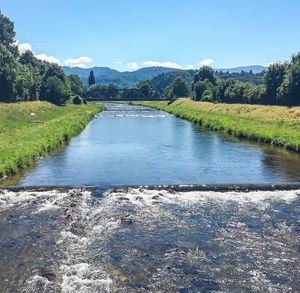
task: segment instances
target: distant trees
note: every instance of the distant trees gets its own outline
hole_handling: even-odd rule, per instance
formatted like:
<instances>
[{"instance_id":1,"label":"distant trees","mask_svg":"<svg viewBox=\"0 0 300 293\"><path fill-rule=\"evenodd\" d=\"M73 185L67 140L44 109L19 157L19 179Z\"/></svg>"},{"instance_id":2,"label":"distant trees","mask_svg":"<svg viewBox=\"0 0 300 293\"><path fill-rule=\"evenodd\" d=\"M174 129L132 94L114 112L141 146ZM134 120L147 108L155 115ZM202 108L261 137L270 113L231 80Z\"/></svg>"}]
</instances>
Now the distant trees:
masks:
<instances>
[{"instance_id":1,"label":"distant trees","mask_svg":"<svg viewBox=\"0 0 300 293\"><path fill-rule=\"evenodd\" d=\"M94 72L95 71L91 70L89 75L88 82L89 86L91 86L95 84L96 84L95 75L94 77Z\"/></svg>"},{"instance_id":2,"label":"distant trees","mask_svg":"<svg viewBox=\"0 0 300 293\"><path fill-rule=\"evenodd\" d=\"M200 101L220 102L229 103L271 104L284 105L292 106L295 105L300 105L300 53L293 55L291 62L277 63L270 65L263 76L263 83L258 85L250 82L245 82L235 79L223 79L223 73L220 79L220 72L218 76L211 68L206 66L202 67L195 75L192 86L193 92L193 99ZM249 74L255 76L254 74L248 73ZM246 73L241 73L242 75Z\"/></svg>"},{"instance_id":3,"label":"distant trees","mask_svg":"<svg viewBox=\"0 0 300 293\"><path fill-rule=\"evenodd\" d=\"M113 84L105 85L99 85L93 84L87 89L86 94L87 98L91 99L102 100L116 99L118 95L118 90L117 86Z\"/></svg>"},{"instance_id":4,"label":"distant trees","mask_svg":"<svg viewBox=\"0 0 300 293\"><path fill-rule=\"evenodd\" d=\"M34 56L32 52L27 51L20 55L14 41L15 34L14 29L14 24L0 12L0 102L11 102L35 100L42 99L60 105L64 104L72 95L83 95L84 91L82 83L77 75L73 75L68 77L59 65L39 60Z\"/></svg>"}]
</instances>

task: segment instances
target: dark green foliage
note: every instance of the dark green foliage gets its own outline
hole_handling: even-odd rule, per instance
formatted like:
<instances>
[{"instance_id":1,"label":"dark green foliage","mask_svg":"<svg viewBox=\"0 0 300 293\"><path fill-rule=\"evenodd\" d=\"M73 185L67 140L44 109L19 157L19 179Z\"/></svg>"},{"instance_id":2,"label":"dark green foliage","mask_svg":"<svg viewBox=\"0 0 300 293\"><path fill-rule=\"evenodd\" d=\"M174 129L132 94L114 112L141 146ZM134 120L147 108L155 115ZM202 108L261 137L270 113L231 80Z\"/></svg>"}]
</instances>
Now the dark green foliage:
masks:
<instances>
[{"instance_id":1,"label":"dark green foliage","mask_svg":"<svg viewBox=\"0 0 300 293\"><path fill-rule=\"evenodd\" d=\"M83 89L81 81L75 77L67 78L62 68L58 65L39 60L34 56L32 52L28 51L19 56L17 48L14 44L14 39L15 35L13 23L7 17L3 16L0 11L0 102L7 102L26 101L42 99L50 101L58 105L64 104L69 97L72 89L74 94L83 95Z\"/></svg>"},{"instance_id":2,"label":"dark green foliage","mask_svg":"<svg viewBox=\"0 0 300 293\"><path fill-rule=\"evenodd\" d=\"M241 103L279 105L290 105L288 106L300 105L300 52L292 57L291 62L271 64L264 74L263 80L264 84L256 84L248 82L243 82L236 79L223 79L223 74L219 73L219 79L213 71L213 70L206 66L200 68L199 72L195 74L194 81L192 85L194 100L201 101L205 101L231 103ZM243 71L240 75L244 75ZM250 75L254 73L249 72Z\"/></svg>"},{"instance_id":3,"label":"dark green foliage","mask_svg":"<svg viewBox=\"0 0 300 293\"><path fill-rule=\"evenodd\" d=\"M191 85L194 77L195 71L193 70L182 71L184 70L180 71L177 71L166 73L161 74L155 77L151 80L151 82L155 88L156 88L160 91L164 91L167 86L172 84L174 80L178 77L180 77L185 81L187 85Z\"/></svg>"},{"instance_id":4,"label":"dark green foliage","mask_svg":"<svg viewBox=\"0 0 300 293\"><path fill-rule=\"evenodd\" d=\"M265 71L263 71L259 73L252 73L252 71L246 72L245 71L239 72L233 72L229 73L229 72L216 71L215 74L218 79L228 80L229 79L234 79L243 82L247 82L259 85L263 83L263 77L265 73Z\"/></svg>"},{"instance_id":5,"label":"dark green foliage","mask_svg":"<svg viewBox=\"0 0 300 293\"><path fill-rule=\"evenodd\" d=\"M90 86L87 91L86 94L87 98L93 100L103 100L116 99L118 95L118 88L114 85L113 84L107 85L99 85L93 84L95 85Z\"/></svg>"},{"instance_id":6,"label":"dark green foliage","mask_svg":"<svg viewBox=\"0 0 300 293\"><path fill-rule=\"evenodd\" d=\"M266 95L269 99L270 100L265 102L273 103L272 102L273 97L278 97L278 92L279 88L283 82L286 68L286 65L281 63L275 63L271 65L270 65L264 76L264 82L266 89Z\"/></svg>"},{"instance_id":7,"label":"dark green foliage","mask_svg":"<svg viewBox=\"0 0 300 293\"><path fill-rule=\"evenodd\" d=\"M81 96L83 95L84 89L83 84L80 78L77 74L72 74L68 76L70 84L70 88L73 94Z\"/></svg>"},{"instance_id":8,"label":"dark green foliage","mask_svg":"<svg viewBox=\"0 0 300 293\"><path fill-rule=\"evenodd\" d=\"M88 83L90 87L91 86L95 84L96 84L95 76L94 75L94 71L92 70L91 69L90 74L88 79Z\"/></svg>"},{"instance_id":9,"label":"dark green foliage","mask_svg":"<svg viewBox=\"0 0 300 293\"><path fill-rule=\"evenodd\" d=\"M82 100L79 96L75 96L73 99L73 104L78 105L82 104Z\"/></svg>"},{"instance_id":10,"label":"dark green foliage","mask_svg":"<svg viewBox=\"0 0 300 293\"><path fill-rule=\"evenodd\" d=\"M14 56L12 54L4 45L0 44L0 102L6 102L15 101L16 99L15 95L17 79L17 69L18 65L16 60Z\"/></svg>"},{"instance_id":11,"label":"dark green foliage","mask_svg":"<svg viewBox=\"0 0 300 293\"><path fill-rule=\"evenodd\" d=\"M172 84L172 94L173 98L184 97L188 96L189 95L189 91L185 82L181 77L177 77Z\"/></svg>"},{"instance_id":12,"label":"dark green foliage","mask_svg":"<svg viewBox=\"0 0 300 293\"><path fill-rule=\"evenodd\" d=\"M194 83L198 82L199 81L204 81L206 79L214 85L215 85L217 80L216 79L215 73L211 67L207 66L202 66L199 70L195 75L194 78Z\"/></svg>"},{"instance_id":13,"label":"dark green foliage","mask_svg":"<svg viewBox=\"0 0 300 293\"><path fill-rule=\"evenodd\" d=\"M14 23L8 18L1 13L1 10L0 13L0 44L4 46L16 57L18 56L18 51L17 46L13 43L15 42L14 37L15 39Z\"/></svg>"},{"instance_id":14,"label":"dark green foliage","mask_svg":"<svg viewBox=\"0 0 300 293\"><path fill-rule=\"evenodd\" d=\"M60 79L56 76L50 76L44 81L43 90L43 100L49 101L57 105L62 105L68 100L69 96L69 91L65 83Z\"/></svg>"}]
</instances>

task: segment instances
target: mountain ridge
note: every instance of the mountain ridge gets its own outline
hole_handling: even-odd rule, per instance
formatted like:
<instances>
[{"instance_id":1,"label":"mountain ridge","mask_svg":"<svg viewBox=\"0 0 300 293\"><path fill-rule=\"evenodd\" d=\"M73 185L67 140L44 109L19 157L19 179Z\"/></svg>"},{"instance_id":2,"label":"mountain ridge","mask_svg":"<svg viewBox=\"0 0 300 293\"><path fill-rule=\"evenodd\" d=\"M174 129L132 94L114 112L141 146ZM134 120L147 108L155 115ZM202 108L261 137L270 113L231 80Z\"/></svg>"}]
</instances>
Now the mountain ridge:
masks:
<instances>
[{"instance_id":1,"label":"mountain ridge","mask_svg":"<svg viewBox=\"0 0 300 293\"><path fill-rule=\"evenodd\" d=\"M93 70L97 84L108 84L112 83L116 85L121 88L130 87L143 80L150 80L159 75L163 73L175 72L190 71L194 70L187 70L165 67L146 67L133 71L123 71L123 72L107 67L98 67L86 68L74 67L62 66L66 74L78 74L86 86L88 83L88 77L91 70ZM219 71L232 73L237 72L243 72L241 71L249 72L251 69L253 73L257 73L261 72L267 68L260 65L251 65L249 66L243 66L232 68L216 69L214 68L215 71Z\"/></svg>"}]
</instances>

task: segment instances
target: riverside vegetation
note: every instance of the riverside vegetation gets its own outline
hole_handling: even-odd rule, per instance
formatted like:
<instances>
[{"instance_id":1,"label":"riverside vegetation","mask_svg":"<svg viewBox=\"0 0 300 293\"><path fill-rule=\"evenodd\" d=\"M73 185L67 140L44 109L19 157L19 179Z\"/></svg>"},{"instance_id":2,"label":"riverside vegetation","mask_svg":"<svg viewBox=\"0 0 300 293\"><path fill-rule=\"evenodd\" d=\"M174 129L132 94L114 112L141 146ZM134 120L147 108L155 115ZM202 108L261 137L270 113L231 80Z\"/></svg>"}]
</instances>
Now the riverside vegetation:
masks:
<instances>
[{"instance_id":1,"label":"riverside vegetation","mask_svg":"<svg viewBox=\"0 0 300 293\"><path fill-rule=\"evenodd\" d=\"M178 117L189 120L209 129L223 131L229 134L279 146L295 151L300 151L300 107L271 106L257 105L233 104L218 104L206 102L199 102L186 98L180 98L170 104L166 101L151 101L131 102L134 104L148 106L171 113Z\"/></svg>"},{"instance_id":2,"label":"riverside vegetation","mask_svg":"<svg viewBox=\"0 0 300 293\"><path fill-rule=\"evenodd\" d=\"M98 104L78 105L67 104L67 105L60 107L45 101L24 102L8 104L0 103L0 178L9 175L16 173L17 170L24 168L44 154L54 149L68 141L71 137L79 133L87 124L97 112L103 109L103 106Z\"/></svg>"}]
</instances>

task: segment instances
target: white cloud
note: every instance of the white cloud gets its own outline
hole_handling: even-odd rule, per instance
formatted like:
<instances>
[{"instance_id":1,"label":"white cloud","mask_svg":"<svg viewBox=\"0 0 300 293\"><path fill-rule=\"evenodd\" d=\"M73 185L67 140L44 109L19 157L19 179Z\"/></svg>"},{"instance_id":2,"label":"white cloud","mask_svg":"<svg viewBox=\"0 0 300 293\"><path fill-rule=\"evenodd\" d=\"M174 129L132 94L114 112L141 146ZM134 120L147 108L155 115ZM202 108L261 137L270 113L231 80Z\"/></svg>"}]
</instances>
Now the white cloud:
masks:
<instances>
[{"instance_id":1,"label":"white cloud","mask_svg":"<svg viewBox=\"0 0 300 293\"><path fill-rule=\"evenodd\" d=\"M134 69L132 70L136 69L139 69L140 68L138 63L136 62L131 62L127 64L127 67L130 69Z\"/></svg>"},{"instance_id":2,"label":"white cloud","mask_svg":"<svg viewBox=\"0 0 300 293\"><path fill-rule=\"evenodd\" d=\"M116 61L116 64L121 65L123 64L123 61Z\"/></svg>"},{"instance_id":3,"label":"white cloud","mask_svg":"<svg viewBox=\"0 0 300 293\"><path fill-rule=\"evenodd\" d=\"M64 61L65 65L72 67L79 67L84 68L86 65L86 63L91 63L93 61L90 57L82 56L83 57L76 58L74 59L70 58Z\"/></svg>"},{"instance_id":4,"label":"white cloud","mask_svg":"<svg viewBox=\"0 0 300 293\"><path fill-rule=\"evenodd\" d=\"M27 43L21 43L19 44L18 40L16 43L18 46L19 53L22 54L26 52L27 51L32 51L32 47L31 44Z\"/></svg>"},{"instance_id":5,"label":"white cloud","mask_svg":"<svg viewBox=\"0 0 300 293\"><path fill-rule=\"evenodd\" d=\"M183 69L189 70L194 69L194 66L191 64L187 66Z\"/></svg>"},{"instance_id":6,"label":"white cloud","mask_svg":"<svg viewBox=\"0 0 300 293\"><path fill-rule=\"evenodd\" d=\"M199 62L199 65L202 66L211 66L214 62L214 60L210 58L206 58L208 59L205 59Z\"/></svg>"},{"instance_id":7,"label":"white cloud","mask_svg":"<svg viewBox=\"0 0 300 293\"><path fill-rule=\"evenodd\" d=\"M58 58L57 60L57 58L53 56L49 56L44 53L40 54L36 54L35 57L43 61L46 61L51 63L55 63L60 65L60 62Z\"/></svg>"},{"instance_id":8,"label":"white cloud","mask_svg":"<svg viewBox=\"0 0 300 293\"><path fill-rule=\"evenodd\" d=\"M154 61L147 61L143 62L143 65L147 67L165 67L179 69L193 69L194 67L193 65L189 65L185 67L182 66L176 63L169 61L164 62Z\"/></svg>"}]
</instances>

